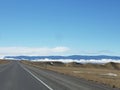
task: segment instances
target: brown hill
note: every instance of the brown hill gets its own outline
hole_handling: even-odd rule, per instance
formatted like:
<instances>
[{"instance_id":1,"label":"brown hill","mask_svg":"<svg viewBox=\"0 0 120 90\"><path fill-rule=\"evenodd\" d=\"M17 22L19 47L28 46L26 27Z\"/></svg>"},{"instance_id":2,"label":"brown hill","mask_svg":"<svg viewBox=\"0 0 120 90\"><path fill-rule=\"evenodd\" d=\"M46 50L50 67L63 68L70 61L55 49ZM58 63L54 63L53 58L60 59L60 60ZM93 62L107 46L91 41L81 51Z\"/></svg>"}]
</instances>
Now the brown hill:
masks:
<instances>
[{"instance_id":1,"label":"brown hill","mask_svg":"<svg viewBox=\"0 0 120 90\"><path fill-rule=\"evenodd\" d=\"M120 63L116 63L112 62L104 64L92 64L90 63L84 64L73 62L69 63L66 63L65 66L70 67L76 67L89 68L95 68L108 69L113 69L120 70Z\"/></svg>"},{"instance_id":2,"label":"brown hill","mask_svg":"<svg viewBox=\"0 0 120 90\"><path fill-rule=\"evenodd\" d=\"M109 69L113 69L120 70L120 63L117 63L112 62L105 64L105 67Z\"/></svg>"},{"instance_id":3,"label":"brown hill","mask_svg":"<svg viewBox=\"0 0 120 90\"><path fill-rule=\"evenodd\" d=\"M78 67L82 65L81 63L73 62L69 62L71 63L66 63L65 66L70 67Z\"/></svg>"}]
</instances>

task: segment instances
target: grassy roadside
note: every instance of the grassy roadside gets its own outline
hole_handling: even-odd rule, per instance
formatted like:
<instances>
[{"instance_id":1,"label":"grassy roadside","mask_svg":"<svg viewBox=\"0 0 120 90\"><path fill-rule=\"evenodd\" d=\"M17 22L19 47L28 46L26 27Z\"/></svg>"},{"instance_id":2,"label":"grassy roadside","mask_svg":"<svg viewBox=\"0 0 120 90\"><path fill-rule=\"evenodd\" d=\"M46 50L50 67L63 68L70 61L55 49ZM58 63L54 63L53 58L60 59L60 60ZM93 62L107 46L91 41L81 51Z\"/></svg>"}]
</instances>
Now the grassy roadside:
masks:
<instances>
[{"instance_id":1,"label":"grassy roadside","mask_svg":"<svg viewBox=\"0 0 120 90\"><path fill-rule=\"evenodd\" d=\"M10 62L10 60L8 60L0 59L0 64L5 64Z\"/></svg>"},{"instance_id":2,"label":"grassy roadside","mask_svg":"<svg viewBox=\"0 0 120 90\"><path fill-rule=\"evenodd\" d=\"M46 69L61 73L68 75L74 76L76 77L83 78L89 81L91 81L102 84L111 86L113 88L120 88L120 70L114 69L111 67L109 69L105 67L106 68L102 67L89 65L80 67L80 65L76 66L74 66L71 64L65 64L58 62L60 63L55 63L53 66L53 63L49 62L34 62L24 61L20 61L23 63L29 65L31 65L38 68ZM107 67L111 65L107 64Z\"/></svg>"}]
</instances>

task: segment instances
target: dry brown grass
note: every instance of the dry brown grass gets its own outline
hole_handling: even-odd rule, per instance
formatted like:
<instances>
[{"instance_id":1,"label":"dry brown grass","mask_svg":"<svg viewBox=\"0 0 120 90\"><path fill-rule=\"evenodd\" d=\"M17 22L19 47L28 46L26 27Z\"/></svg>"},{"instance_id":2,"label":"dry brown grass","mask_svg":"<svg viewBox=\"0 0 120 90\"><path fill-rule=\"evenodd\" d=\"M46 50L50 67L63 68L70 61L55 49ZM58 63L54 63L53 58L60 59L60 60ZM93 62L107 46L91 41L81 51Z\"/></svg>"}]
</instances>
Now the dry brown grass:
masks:
<instances>
[{"instance_id":1,"label":"dry brown grass","mask_svg":"<svg viewBox=\"0 0 120 90\"><path fill-rule=\"evenodd\" d=\"M111 69L111 65L110 63L105 66L100 68L100 66L98 66L96 67L98 68L94 68L97 66L94 66L93 66L89 64L87 68L87 65L79 66L78 65L76 66L69 64L71 65L64 65L66 64L61 65L60 63L57 63L57 65L51 65L50 62L44 63L45 62L40 63L42 62L30 62L24 61L23 63L31 65L36 67L39 68L47 69L61 73L73 76L81 78L83 78L89 81L93 81L97 83L100 83L111 86L111 87L116 88L114 87L120 88L120 70L119 70L112 68ZM114 76L107 75L105 75L109 73L112 73L118 76L116 76L112 75ZM109 65L110 67L110 68L108 67Z\"/></svg>"},{"instance_id":2,"label":"dry brown grass","mask_svg":"<svg viewBox=\"0 0 120 90\"><path fill-rule=\"evenodd\" d=\"M8 60L0 59L0 64L5 64L10 62L10 60Z\"/></svg>"}]
</instances>

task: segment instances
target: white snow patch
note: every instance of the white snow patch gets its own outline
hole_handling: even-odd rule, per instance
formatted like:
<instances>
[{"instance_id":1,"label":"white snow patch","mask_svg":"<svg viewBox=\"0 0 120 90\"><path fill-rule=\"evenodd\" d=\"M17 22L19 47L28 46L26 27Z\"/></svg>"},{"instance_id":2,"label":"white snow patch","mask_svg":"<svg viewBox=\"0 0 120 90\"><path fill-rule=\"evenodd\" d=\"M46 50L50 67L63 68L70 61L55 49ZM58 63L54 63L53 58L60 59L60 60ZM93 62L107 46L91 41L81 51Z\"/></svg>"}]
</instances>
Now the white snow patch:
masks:
<instances>
[{"instance_id":1,"label":"white snow patch","mask_svg":"<svg viewBox=\"0 0 120 90\"><path fill-rule=\"evenodd\" d=\"M57 63L57 61L65 63L74 62L86 64L86 63L90 63L99 64L103 64L111 62L120 63L120 60L104 59L98 60L93 59L89 60L82 59L78 60L68 59L51 59L45 58L47 59L43 59L31 60L32 61L37 62L42 61L40 62L51 61L56 61Z\"/></svg>"},{"instance_id":2,"label":"white snow patch","mask_svg":"<svg viewBox=\"0 0 120 90\"><path fill-rule=\"evenodd\" d=\"M108 73L104 74L100 74L106 76L112 76L114 77L119 76L117 74L113 73Z\"/></svg>"},{"instance_id":3,"label":"white snow patch","mask_svg":"<svg viewBox=\"0 0 120 90\"><path fill-rule=\"evenodd\" d=\"M69 59L51 59L45 58L47 59L42 59L32 60L30 61L37 62L47 62L51 61L60 62L67 63L71 62L75 62L75 60Z\"/></svg>"}]
</instances>

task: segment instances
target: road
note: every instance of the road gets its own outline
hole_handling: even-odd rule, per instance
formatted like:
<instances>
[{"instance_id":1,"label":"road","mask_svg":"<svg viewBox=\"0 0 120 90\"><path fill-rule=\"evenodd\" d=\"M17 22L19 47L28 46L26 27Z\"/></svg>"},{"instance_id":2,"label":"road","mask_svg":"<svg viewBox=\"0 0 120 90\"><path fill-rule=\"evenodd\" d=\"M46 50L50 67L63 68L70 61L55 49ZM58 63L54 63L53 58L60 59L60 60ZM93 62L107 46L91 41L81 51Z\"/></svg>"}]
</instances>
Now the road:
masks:
<instances>
[{"instance_id":1,"label":"road","mask_svg":"<svg viewBox=\"0 0 120 90\"><path fill-rule=\"evenodd\" d=\"M52 71L46 70L42 70L26 65L22 64L18 61L11 61L13 62L4 65L0 65L0 90L117 90L119 89L114 89L101 85L100 85L80 79L73 77L57 73Z\"/></svg>"}]
</instances>

